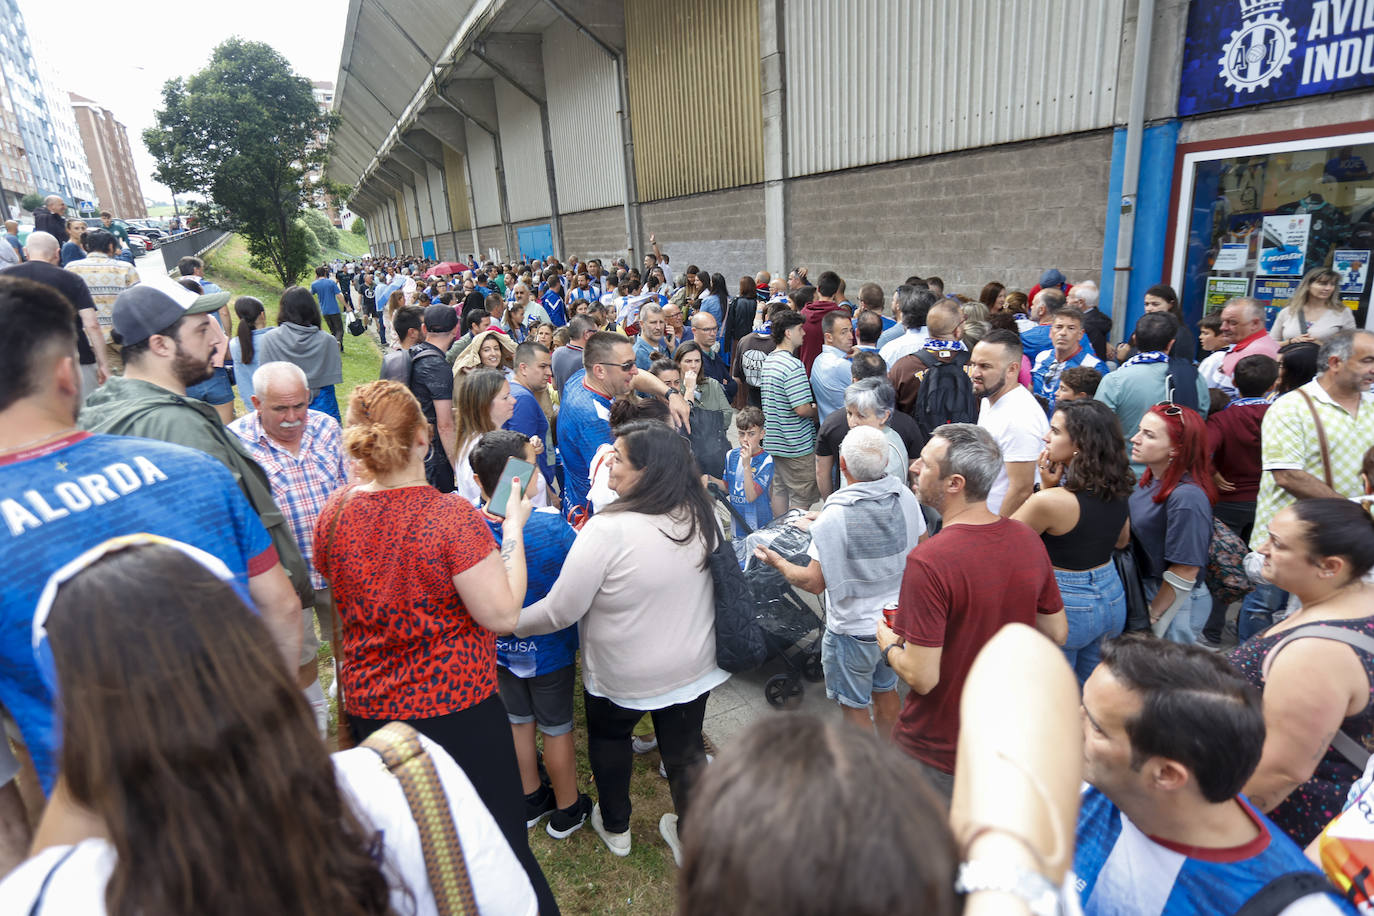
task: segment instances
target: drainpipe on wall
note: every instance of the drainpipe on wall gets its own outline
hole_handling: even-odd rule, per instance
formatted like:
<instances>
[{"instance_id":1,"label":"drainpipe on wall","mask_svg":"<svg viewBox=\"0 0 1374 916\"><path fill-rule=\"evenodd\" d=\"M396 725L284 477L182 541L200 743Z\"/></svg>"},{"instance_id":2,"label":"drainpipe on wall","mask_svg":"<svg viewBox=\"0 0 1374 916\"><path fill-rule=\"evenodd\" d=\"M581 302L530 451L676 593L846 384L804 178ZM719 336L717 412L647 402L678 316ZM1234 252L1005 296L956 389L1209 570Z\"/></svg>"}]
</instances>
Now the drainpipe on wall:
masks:
<instances>
[{"instance_id":1,"label":"drainpipe on wall","mask_svg":"<svg viewBox=\"0 0 1374 916\"><path fill-rule=\"evenodd\" d=\"M1144 125L1144 117L1155 6L1154 0L1139 0L1136 21L1134 57L1121 188L1121 213L1118 233L1112 308L1113 339L1120 340L1126 336L1124 325L1128 305L1133 261L1134 230Z\"/></svg>"}]
</instances>

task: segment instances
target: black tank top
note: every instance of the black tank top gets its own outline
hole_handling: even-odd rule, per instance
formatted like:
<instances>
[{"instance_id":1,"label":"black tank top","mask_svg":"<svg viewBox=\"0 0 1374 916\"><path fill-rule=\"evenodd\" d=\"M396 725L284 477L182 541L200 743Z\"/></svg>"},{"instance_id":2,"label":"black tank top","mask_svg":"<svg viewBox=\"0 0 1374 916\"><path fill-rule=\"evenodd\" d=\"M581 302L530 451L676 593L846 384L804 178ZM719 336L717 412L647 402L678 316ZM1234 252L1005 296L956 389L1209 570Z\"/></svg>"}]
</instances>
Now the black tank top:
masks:
<instances>
[{"instance_id":1,"label":"black tank top","mask_svg":"<svg viewBox=\"0 0 1374 916\"><path fill-rule=\"evenodd\" d=\"M1075 492L1080 516L1077 525L1066 534L1055 535L1045 531L1041 536L1053 566L1064 570L1086 570L1095 568L1110 561L1116 540L1129 514L1128 498L1106 501L1090 493Z\"/></svg>"}]
</instances>

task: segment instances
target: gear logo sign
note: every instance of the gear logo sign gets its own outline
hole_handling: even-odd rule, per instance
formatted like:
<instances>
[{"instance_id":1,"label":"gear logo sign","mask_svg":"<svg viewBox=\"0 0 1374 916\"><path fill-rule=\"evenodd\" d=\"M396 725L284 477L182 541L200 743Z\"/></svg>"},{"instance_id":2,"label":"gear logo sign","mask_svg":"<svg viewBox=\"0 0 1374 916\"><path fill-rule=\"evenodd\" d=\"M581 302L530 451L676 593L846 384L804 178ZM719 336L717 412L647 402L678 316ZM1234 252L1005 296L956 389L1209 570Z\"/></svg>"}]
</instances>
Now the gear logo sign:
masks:
<instances>
[{"instance_id":1,"label":"gear logo sign","mask_svg":"<svg viewBox=\"0 0 1374 916\"><path fill-rule=\"evenodd\" d=\"M1296 33L1287 19L1278 15L1283 5L1282 0L1240 0L1242 23L1240 28L1232 32L1218 61L1221 75L1228 87L1234 91L1252 92L1256 89L1267 87L1271 81L1281 75L1284 69L1292 61L1292 53L1296 46Z\"/></svg>"}]
</instances>

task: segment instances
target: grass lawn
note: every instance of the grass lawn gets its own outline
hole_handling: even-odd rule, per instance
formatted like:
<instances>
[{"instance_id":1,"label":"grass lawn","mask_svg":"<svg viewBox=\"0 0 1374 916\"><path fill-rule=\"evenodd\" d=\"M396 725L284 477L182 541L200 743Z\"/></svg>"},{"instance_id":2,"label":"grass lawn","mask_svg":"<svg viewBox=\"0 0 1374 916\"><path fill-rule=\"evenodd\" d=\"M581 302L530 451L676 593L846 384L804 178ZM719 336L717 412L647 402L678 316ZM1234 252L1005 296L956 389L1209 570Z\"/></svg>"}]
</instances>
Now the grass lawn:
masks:
<instances>
[{"instance_id":1,"label":"grass lawn","mask_svg":"<svg viewBox=\"0 0 1374 916\"><path fill-rule=\"evenodd\" d=\"M276 327L278 304L283 288L278 280L253 268L250 264L245 245L241 238L234 236L206 258L206 277L234 296L250 295L262 301L266 309L268 327ZM354 387L377 379L382 355L373 331L357 337L345 333L342 371L344 380L335 390L341 411L346 411L349 395ZM327 253L327 258L358 256L356 251L344 249ZM356 239L366 252L366 240L343 232L341 236L345 244ZM236 400L236 414L241 415L248 409Z\"/></svg>"},{"instance_id":2,"label":"grass lawn","mask_svg":"<svg viewBox=\"0 0 1374 916\"><path fill-rule=\"evenodd\" d=\"M543 830L547 819L530 832L531 845L544 870L564 914L642 914L664 916L674 913L677 871L669 849L658 833L658 819L673 808L666 780L658 776L659 754L655 751L635 758L631 788L634 810L631 827L634 848L625 859L612 856L588 823L566 840L554 840ZM206 276L233 295L253 295L267 307L268 326L274 326L282 287L276 279L251 268L243 241L235 236L206 258ZM357 338L346 334L342 383L336 391L341 409L346 410L348 395L355 386L377 379L382 355L372 331ZM579 788L596 798L585 748L585 719L580 688L576 691L575 710ZM336 255L347 259L366 253L366 238L341 232L343 247ZM321 681L326 690L334 675L328 643L321 647ZM243 415L245 407L236 401L236 413ZM336 725L331 722L331 741Z\"/></svg>"}]
</instances>

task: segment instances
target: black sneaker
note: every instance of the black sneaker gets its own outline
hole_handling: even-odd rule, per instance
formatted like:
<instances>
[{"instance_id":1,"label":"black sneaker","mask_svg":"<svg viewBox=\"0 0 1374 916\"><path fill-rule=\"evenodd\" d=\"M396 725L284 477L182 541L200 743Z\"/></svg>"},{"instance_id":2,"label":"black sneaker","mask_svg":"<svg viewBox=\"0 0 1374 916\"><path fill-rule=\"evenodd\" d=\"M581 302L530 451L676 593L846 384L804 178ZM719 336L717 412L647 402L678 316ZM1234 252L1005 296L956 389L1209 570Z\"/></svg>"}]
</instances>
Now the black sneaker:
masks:
<instances>
[{"instance_id":1,"label":"black sneaker","mask_svg":"<svg viewBox=\"0 0 1374 916\"><path fill-rule=\"evenodd\" d=\"M535 792L525 795L526 821L527 829L535 827L544 817L554 813L557 809L554 795L549 786L541 784Z\"/></svg>"},{"instance_id":2,"label":"black sneaker","mask_svg":"<svg viewBox=\"0 0 1374 916\"><path fill-rule=\"evenodd\" d=\"M566 838L583 826L592 809L592 802L586 794L579 793L578 797L574 804L565 809L559 809L553 812L546 826L546 831L551 838L560 839Z\"/></svg>"}]
</instances>

